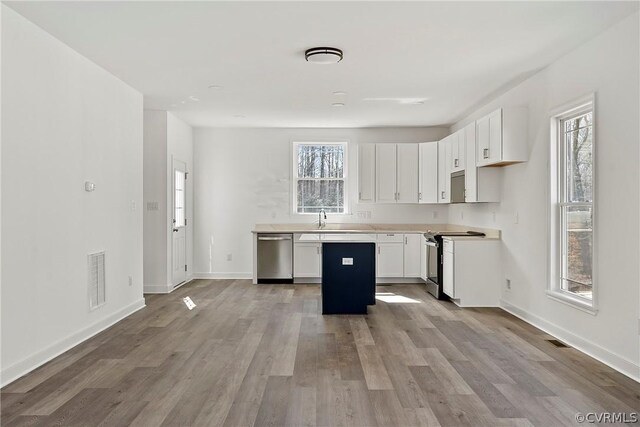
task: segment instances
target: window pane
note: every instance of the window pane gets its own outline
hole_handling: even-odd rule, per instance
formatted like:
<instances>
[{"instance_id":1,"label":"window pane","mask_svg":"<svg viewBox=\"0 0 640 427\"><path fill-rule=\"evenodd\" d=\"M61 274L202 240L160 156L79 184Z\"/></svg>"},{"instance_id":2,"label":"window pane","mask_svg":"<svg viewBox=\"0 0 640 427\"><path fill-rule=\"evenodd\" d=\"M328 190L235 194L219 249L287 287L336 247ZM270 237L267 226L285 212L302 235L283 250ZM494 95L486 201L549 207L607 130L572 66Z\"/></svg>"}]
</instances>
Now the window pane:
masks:
<instances>
[{"instance_id":1,"label":"window pane","mask_svg":"<svg viewBox=\"0 0 640 427\"><path fill-rule=\"evenodd\" d=\"M562 210L563 234L562 238L564 256L563 257L564 264L562 270L562 285L564 290L576 293L591 300L592 296L592 256L593 240L592 217L592 207L588 206L564 206Z\"/></svg>"},{"instance_id":2,"label":"window pane","mask_svg":"<svg viewBox=\"0 0 640 427\"><path fill-rule=\"evenodd\" d=\"M298 161L297 176L300 178L344 178L344 145L321 145L299 144L297 156Z\"/></svg>"},{"instance_id":3,"label":"window pane","mask_svg":"<svg viewBox=\"0 0 640 427\"><path fill-rule=\"evenodd\" d=\"M570 128L575 130L565 131L566 163L566 192L565 201L570 202L592 202L592 130L592 112L573 119L565 121L565 130L570 123Z\"/></svg>"},{"instance_id":4,"label":"window pane","mask_svg":"<svg viewBox=\"0 0 640 427\"><path fill-rule=\"evenodd\" d=\"M297 201L298 199L297 209L298 213L316 213L323 209L328 213L344 213L344 180L300 180L297 184Z\"/></svg>"}]
</instances>

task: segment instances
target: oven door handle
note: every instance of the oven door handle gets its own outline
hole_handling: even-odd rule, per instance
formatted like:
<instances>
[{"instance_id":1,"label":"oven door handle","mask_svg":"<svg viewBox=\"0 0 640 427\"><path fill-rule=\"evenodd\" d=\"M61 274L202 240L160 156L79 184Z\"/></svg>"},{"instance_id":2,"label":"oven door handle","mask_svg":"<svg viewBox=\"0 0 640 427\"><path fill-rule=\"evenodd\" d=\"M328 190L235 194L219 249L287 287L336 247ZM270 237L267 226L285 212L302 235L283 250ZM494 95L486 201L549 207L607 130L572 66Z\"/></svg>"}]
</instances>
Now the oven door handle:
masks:
<instances>
[{"instance_id":1,"label":"oven door handle","mask_svg":"<svg viewBox=\"0 0 640 427\"><path fill-rule=\"evenodd\" d=\"M428 246L434 247L437 247L437 243L435 242L428 241L424 243Z\"/></svg>"}]
</instances>

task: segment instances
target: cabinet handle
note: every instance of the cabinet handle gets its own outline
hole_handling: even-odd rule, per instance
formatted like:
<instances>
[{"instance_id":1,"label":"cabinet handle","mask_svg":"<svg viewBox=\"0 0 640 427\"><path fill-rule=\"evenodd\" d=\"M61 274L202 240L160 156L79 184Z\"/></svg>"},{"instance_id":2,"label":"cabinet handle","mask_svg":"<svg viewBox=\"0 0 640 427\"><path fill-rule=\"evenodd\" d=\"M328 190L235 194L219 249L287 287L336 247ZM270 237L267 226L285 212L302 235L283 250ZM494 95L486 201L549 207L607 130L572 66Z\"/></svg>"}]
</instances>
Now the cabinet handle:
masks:
<instances>
[{"instance_id":1,"label":"cabinet handle","mask_svg":"<svg viewBox=\"0 0 640 427\"><path fill-rule=\"evenodd\" d=\"M397 200L401 199L400 198L400 193L398 192L399 193L395 193L397 194L396 199Z\"/></svg>"},{"instance_id":2,"label":"cabinet handle","mask_svg":"<svg viewBox=\"0 0 640 427\"><path fill-rule=\"evenodd\" d=\"M409 244L408 243L408 237L405 236L405 245Z\"/></svg>"},{"instance_id":3,"label":"cabinet handle","mask_svg":"<svg viewBox=\"0 0 640 427\"><path fill-rule=\"evenodd\" d=\"M359 200L363 199L362 198L361 192L359 192Z\"/></svg>"},{"instance_id":4,"label":"cabinet handle","mask_svg":"<svg viewBox=\"0 0 640 427\"><path fill-rule=\"evenodd\" d=\"M455 159L454 162L454 166L457 167L459 166L459 159Z\"/></svg>"},{"instance_id":5,"label":"cabinet handle","mask_svg":"<svg viewBox=\"0 0 640 427\"><path fill-rule=\"evenodd\" d=\"M489 150L488 148L484 148L483 151L483 158L485 159L489 158Z\"/></svg>"},{"instance_id":6,"label":"cabinet handle","mask_svg":"<svg viewBox=\"0 0 640 427\"><path fill-rule=\"evenodd\" d=\"M419 200L422 200L422 193L420 192L419 191L418 196Z\"/></svg>"},{"instance_id":7,"label":"cabinet handle","mask_svg":"<svg viewBox=\"0 0 640 427\"><path fill-rule=\"evenodd\" d=\"M443 190L441 193L441 199L445 199L445 193Z\"/></svg>"},{"instance_id":8,"label":"cabinet handle","mask_svg":"<svg viewBox=\"0 0 640 427\"><path fill-rule=\"evenodd\" d=\"M377 249L379 249L377 251L379 255L380 253L380 247L379 245Z\"/></svg>"},{"instance_id":9,"label":"cabinet handle","mask_svg":"<svg viewBox=\"0 0 640 427\"><path fill-rule=\"evenodd\" d=\"M320 252L320 247L317 247L317 253L319 256Z\"/></svg>"}]
</instances>

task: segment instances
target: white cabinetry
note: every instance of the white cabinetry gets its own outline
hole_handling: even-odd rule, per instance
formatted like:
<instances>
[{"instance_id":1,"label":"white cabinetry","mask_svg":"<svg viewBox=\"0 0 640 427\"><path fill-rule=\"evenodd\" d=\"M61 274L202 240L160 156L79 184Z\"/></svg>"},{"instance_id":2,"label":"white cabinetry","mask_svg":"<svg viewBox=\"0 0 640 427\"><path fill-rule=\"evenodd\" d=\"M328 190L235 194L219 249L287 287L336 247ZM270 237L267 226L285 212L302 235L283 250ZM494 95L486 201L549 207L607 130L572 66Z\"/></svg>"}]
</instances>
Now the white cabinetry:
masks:
<instances>
[{"instance_id":1,"label":"white cabinetry","mask_svg":"<svg viewBox=\"0 0 640 427\"><path fill-rule=\"evenodd\" d=\"M451 136L450 136L438 142L438 203L450 203L450 180L451 170L450 166L451 152L451 145L450 147Z\"/></svg>"},{"instance_id":2,"label":"white cabinetry","mask_svg":"<svg viewBox=\"0 0 640 427\"><path fill-rule=\"evenodd\" d=\"M420 242L420 278L426 282L428 274L427 255L427 242L426 238L422 235Z\"/></svg>"},{"instance_id":3,"label":"white cabinetry","mask_svg":"<svg viewBox=\"0 0 640 427\"><path fill-rule=\"evenodd\" d=\"M418 144L410 143L404 144L397 144L397 203L418 203L419 159L419 148Z\"/></svg>"},{"instance_id":4,"label":"white cabinetry","mask_svg":"<svg viewBox=\"0 0 640 427\"><path fill-rule=\"evenodd\" d=\"M375 173L376 201L380 203L418 203L418 168L419 164L418 153L418 144L376 144L376 169Z\"/></svg>"},{"instance_id":5,"label":"white cabinetry","mask_svg":"<svg viewBox=\"0 0 640 427\"><path fill-rule=\"evenodd\" d=\"M376 164L375 151L375 144L359 144L358 149L358 203L373 203L375 200L375 168Z\"/></svg>"},{"instance_id":6,"label":"white cabinetry","mask_svg":"<svg viewBox=\"0 0 640 427\"><path fill-rule=\"evenodd\" d=\"M461 171L465 169L465 141L464 130L462 129L449 136L449 141L451 153L450 160L450 172L456 172Z\"/></svg>"},{"instance_id":7,"label":"white cabinetry","mask_svg":"<svg viewBox=\"0 0 640 427\"><path fill-rule=\"evenodd\" d=\"M419 203L438 203L438 142L419 143L419 180L418 195Z\"/></svg>"},{"instance_id":8,"label":"white cabinetry","mask_svg":"<svg viewBox=\"0 0 640 427\"><path fill-rule=\"evenodd\" d=\"M397 198L397 191L396 180L397 176L396 165L396 144L376 144L375 148L376 166L376 201L379 203L395 203Z\"/></svg>"},{"instance_id":9,"label":"white cabinetry","mask_svg":"<svg viewBox=\"0 0 640 427\"><path fill-rule=\"evenodd\" d=\"M403 234L387 233L389 234L378 234L377 241L377 272L376 276L382 278L400 278L404 276L404 249Z\"/></svg>"},{"instance_id":10,"label":"white cabinetry","mask_svg":"<svg viewBox=\"0 0 640 427\"><path fill-rule=\"evenodd\" d=\"M476 121L477 143L476 159L477 166L504 165L526 161L528 149L527 138L527 107L512 107L499 109Z\"/></svg>"},{"instance_id":11,"label":"white cabinetry","mask_svg":"<svg viewBox=\"0 0 640 427\"><path fill-rule=\"evenodd\" d=\"M322 274L322 245L319 234L294 234L293 266L293 275L295 279L300 278L320 278Z\"/></svg>"},{"instance_id":12,"label":"white cabinetry","mask_svg":"<svg viewBox=\"0 0 640 427\"><path fill-rule=\"evenodd\" d=\"M421 276L421 243L424 238L422 234L404 234L404 278L416 278Z\"/></svg>"},{"instance_id":13,"label":"white cabinetry","mask_svg":"<svg viewBox=\"0 0 640 427\"><path fill-rule=\"evenodd\" d=\"M457 305L464 307L493 307L499 305L500 293L500 285L502 281L502 274L500 258L500 240L476 238L462 239L443 238L443 290L446 295L450 296Z\"/></svg>"},{"instance_id":14,"label":"white cabinetry","mask_svg":"<svg viewBox=\"0 0 640 427\"><path fill-rule=\"evenodd\" d=\"M486 168L479 168L476 164L476 157L477 153L476 146L476 123L471 123L461 130L465 143L466 156L465 157L465 202L500 202L500 169L488 167Z\"/></svg>"}]
</instances>

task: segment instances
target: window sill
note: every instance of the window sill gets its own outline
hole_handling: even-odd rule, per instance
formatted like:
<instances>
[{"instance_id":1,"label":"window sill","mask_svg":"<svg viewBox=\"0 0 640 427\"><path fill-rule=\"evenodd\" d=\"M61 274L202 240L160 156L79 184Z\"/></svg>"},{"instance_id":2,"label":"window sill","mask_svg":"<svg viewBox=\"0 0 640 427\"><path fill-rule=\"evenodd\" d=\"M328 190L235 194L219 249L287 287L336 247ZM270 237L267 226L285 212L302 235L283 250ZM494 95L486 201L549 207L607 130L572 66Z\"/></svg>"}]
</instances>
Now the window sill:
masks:
<instances>
[{"instance_id":1,"label":"window sill","mask_svg":"<svg viewBox=\"0 0 640 427\"><path fill-rule=\"evenodd\" d=\"M597 315L598 311L593 304L579 297L571 295L565 292L554 290L547 290L546 294L550 298L561 303L565 304L592 315Z\"/></svg>"}]
</instances>

